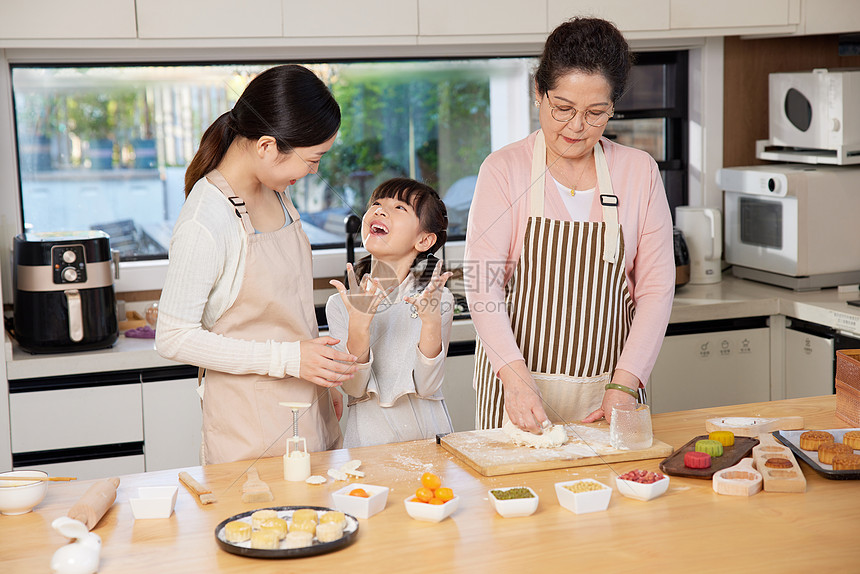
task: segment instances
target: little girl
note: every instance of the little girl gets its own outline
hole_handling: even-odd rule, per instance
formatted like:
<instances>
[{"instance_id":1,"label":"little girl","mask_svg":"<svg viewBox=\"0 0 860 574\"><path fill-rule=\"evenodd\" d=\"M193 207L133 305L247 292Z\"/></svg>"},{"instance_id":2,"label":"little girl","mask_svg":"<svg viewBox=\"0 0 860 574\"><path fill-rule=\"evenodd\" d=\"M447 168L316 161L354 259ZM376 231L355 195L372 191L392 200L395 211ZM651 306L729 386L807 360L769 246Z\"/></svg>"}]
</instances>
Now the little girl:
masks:
<instances>
[{"instance_id":1,"label":"little girl","mask_svg":"<svg viewBox=\"0 0 860 574\"><path fill-rule=\"evenodd\" d=\"M434 437L438 433L452 432L453 428L440 390L444 375L444 362L450 337L453 315L453 296L444 285L452 273L440 273L441 262L432 256L447 240L447 212L443 202L431 187L411 179L397 178L384 182L374 190L362 222L363 243L370 255L358 263L355 270L348 264L349 290L339 281L330 281L339 293L329 298L326 308L331 337L343 341L336 347L358 357L358 369L352 377L343 381L342 389L349 395L344 447L366 446ZM356 270L362 279L360 284L356 279Z\"/></svg>"}]
</instances>

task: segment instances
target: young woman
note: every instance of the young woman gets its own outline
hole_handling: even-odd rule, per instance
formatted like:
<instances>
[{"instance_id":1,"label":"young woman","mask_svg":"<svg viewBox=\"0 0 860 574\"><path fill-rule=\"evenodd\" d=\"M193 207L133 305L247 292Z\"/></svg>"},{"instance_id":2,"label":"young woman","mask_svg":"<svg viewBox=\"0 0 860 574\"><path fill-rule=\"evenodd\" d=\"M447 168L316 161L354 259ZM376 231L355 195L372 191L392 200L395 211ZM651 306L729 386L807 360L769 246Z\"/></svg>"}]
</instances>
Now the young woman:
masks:
<instances>
[{"instance_id":1,"label":"young woman","mask_svg":"<svg viewBox=\"0 0 860 574\"><path fill-rule=\"evenodd\" d=\"M186 171L186 201L176 222L169 253L170 264L160 302L156 345L161 356L206 369L203 399L203 463L217 463L284 454L284 435L291 431L290 411L278 403L284 401L309 403L299 420L299 434L307 439L308 450L316 451L339 447L342 439L338 422L341 411L340 393L328 391L354 372L355 356L332 348L338 341L330 337L319 338L312 297L311 247L286 188L315 170L333 143L340 124L340 109L324 83L304 67L291 65L271 68L251 81L232 110L219 117L204 133L199 149Z\"/></svg>"},{"instance_id":2,"label":"young woman","mask_svg":"<svg viewBox=\"0 0 860 574\"><path fill-rule=\"evenodd\" d=\"M331 335L343 341L338 347L358 357L358 371L341 385L349 398L344 447L357 447L429 438L453 430L440 388L444 377L444 362L450 337L453 314L453 296L444 285L452 273L440 273L441 262L432 256L447 240L447 212L443 202L431 187L410 179L397 178L385 182L374 190L362 223L362 237L369 256L357 264L355 271L348 265L349 289L336 279L331 282L339 291L328 300L326 310Z\"/></svg>"}]
</instances>

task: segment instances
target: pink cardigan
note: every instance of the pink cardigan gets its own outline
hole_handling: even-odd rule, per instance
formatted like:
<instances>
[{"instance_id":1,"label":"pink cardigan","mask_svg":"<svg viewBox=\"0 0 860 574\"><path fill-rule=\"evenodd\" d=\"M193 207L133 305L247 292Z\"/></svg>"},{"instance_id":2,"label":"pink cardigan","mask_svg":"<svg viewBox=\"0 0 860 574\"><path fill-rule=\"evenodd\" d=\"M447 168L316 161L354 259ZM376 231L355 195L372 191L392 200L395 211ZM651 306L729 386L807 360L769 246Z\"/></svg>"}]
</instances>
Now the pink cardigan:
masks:
<instances>
[{"instance_id":1,"label":"pink cardigan","mask_svg":"<svg viewBox=\"0 0 860 574\"><path fill-rule=\"evenodd\" d=\"M464 269L466 293L473 321L496 374L506 364L524 359L515 340L504 305L505 287L519 261L529 212L529 182L535 132L526 138L492 153L481 165L468 220ZM628 338L616 367L634 374L645 385L660 349L672 306L675 278L671 215L660 174L655 161L646 152L617 144L603 137L600 141L605 152L614 192L619 198L619 220L624 235L625 267L628 288L635 304L635 315ZM570 216L560 197L554 179L546 177L544 217L570 221ZM589 220L602 221L599 191L594 194Z\"/></svg>"}]
</instances>

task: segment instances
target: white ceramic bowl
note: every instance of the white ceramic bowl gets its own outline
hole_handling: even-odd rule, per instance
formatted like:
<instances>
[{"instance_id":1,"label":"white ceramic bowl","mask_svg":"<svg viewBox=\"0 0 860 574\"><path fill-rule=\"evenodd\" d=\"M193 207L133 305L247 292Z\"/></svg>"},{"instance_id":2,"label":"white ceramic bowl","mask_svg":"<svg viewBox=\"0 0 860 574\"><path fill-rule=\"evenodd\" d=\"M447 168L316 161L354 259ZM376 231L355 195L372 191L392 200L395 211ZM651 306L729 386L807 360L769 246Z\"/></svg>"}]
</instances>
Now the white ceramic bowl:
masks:
<instances>
[{"instance_id":1,"label":"white ceramic bowl","mask_svg":"<svg viewBox=\"0 0 860 574\"><path fill-rule=\"evenodd\" d=\"M366 519L376 514L385 508L389 491L389 487L364 484L352 483L332 493L332 499L334 507L338 510L347 514L350 514L358 518ZM362 488L370 495L369 498L350 496L348 493L357 488Z\"/></svg>"},{"instance_id":2,"label":"white ceramic bowl","mask_svg":"<svg viewBox=\"0 0 860 574\"><path fill-rule=\"evenodd\" d=\"M615 477L616 487L623 496L643 501L647 501L655 498L663 494L667 491L669 484L669 477L665 475L663 478L653 483L646 484L628 480L622 479L618 476Z\"/></svg>"},{"instance_id":3,"label":"white ceramic bowl","mask_svg":"<svg viewBox=\"0 0 860 574\"><path fill-rule=\"evenodd\" d=\"M450 500L440 505L418 502L412 502L414 494L404 500L407 513L413 518L420 521L439 522L449 516L458 508L460 499L459 496L455 496Z\"/></svg>"},{"instance_id":4,"label":"white ceramic bowl","mask_svg":"<svg viewBox=\"0 0 860 574\"><path fill-rule=\"evenodd\" d=\"M0 486L0 514L13 515L25 514L30 511L45 498L47 490L47 481L28 481L24 478L21 482L15 481L1 481ZM4 476L27 477L48 477L47 473L35 470L6 471L0 474Z\"/></svg>"},{"instance_id":5,"label":"white ceramic bowl","mask_svg":"<svg viewBox=\"0 0 860 574\"><path fill-rule=\"evenodd\" d=\"M606 510L608 506L612 491L611 487L592 479L583 479L556 483L555 486L556 492L560 505L568 510L577 514L582 514ZM603 488L597 490L575 493L568 489L566 487L581 482L594 482Z\"/></svg>"},{"instance_id":6,"label":"white ceramic bowl","mask_svg":"<svg viewBox=\"0 0 860 574\"><path fill-rule=\"evenodd\" d=\"M491 489L488 493L489 499L498 514L507 518L529 516L535 512L539 503L539 498L535 492L529 487L508 487L504 488ZM492 493L495 491L506 491L513 488L526 488L533 496L529 498L503 499L499 499Z\"/></svg>"},{"instance_id":7,"label":"white ceramic bowl","mask_svg":"<svg viewBox=\"0 0 860 574\"><path fill-rule=\"evenodd\" d=\"M159 487L140 487L138 490L138 498L131 498L130 502L133 514L135 519L144 519L169 518L173 512L177 495L178 486L161 486Z\"/></svg>"}]
</instances>

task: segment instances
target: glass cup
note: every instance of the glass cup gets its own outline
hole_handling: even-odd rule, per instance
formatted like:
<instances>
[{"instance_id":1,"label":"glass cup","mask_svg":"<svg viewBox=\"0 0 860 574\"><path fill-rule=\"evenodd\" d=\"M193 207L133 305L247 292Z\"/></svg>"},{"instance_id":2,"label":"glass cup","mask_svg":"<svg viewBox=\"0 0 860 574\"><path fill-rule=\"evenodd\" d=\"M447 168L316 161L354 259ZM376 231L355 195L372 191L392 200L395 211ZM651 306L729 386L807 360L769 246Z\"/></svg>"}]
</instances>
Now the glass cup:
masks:
<instances>
[{"instance_id":1,"label":"glass cup","mask_svg":"<svg viewBox=\"0 0 860 574\"><path fill-rule=\"evenodd\" d=\"M639 404L634 405L618 405L612 408L610 427L610 443L612 447L621 450L640 450L652 447L653 437L649 405Z\"/></svg>"}]
</instances>

